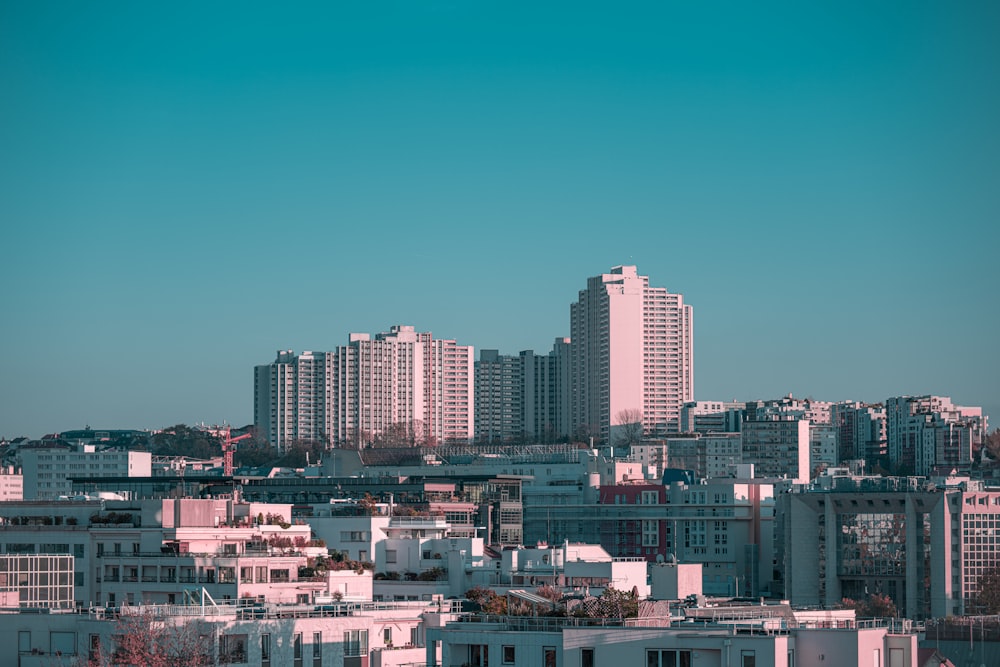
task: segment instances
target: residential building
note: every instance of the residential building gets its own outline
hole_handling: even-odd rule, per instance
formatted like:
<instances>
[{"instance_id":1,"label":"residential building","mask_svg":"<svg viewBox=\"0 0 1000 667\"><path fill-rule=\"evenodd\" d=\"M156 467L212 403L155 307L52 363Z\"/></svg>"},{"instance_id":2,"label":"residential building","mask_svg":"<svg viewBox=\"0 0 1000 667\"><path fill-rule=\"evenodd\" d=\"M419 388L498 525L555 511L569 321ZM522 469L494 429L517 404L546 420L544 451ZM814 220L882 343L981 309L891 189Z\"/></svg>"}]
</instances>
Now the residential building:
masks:
<instances>
[{"instance_id":1,"label":"residential building","mask_svg":"<svg viewBox=\"0 0 1000 667\"><path fill-rule=\"evenodd\" d=\"M34 448L21 448L19 452L22 464L23 484L23 499L28 500L51 500L73 495L72 478L105 477L147 477L151 475L152 455L148 452L111 449L97 451L95 445L84 445L76 449L65 446L50 446Z\"/></svg>"},{"instance_id":2,"label":"residential building","mask_svg":"<svg viewBox=\"0 0 1000 667\"><path fill-rule=\"evenodd\" d=\"M518 355L500 355L497 350L480 350L480 360L475 363L475 440L480 443L499 442L551 442L569 430L569 420L566 414L569 379L568 351L570 339L558 337L550 355L537 355L531 350L523 351Z\"/></svg>"},{"instance_id":3,"label":"residential building","mask_svg":"<svg viewBox=\"0 0 1000 667\"><path fill-rule=\"evenodd\" d=\"M972 453L980 446L987 431L987 420L980 407L966 407L954 405L948 397L926 395L917 397L905 396L886 399L887 445L889 461L895 472L929 476L937 468L967 470L972 460Z\"/></svg>"},{"instance_id":4,"label":"residential building","mask_svg":"<svg viewBox=\"0 0 1000 667\"><path fill-rule=\"evenodd\" d=\"M814 477L821 470L839 465L841 462L838 455L838 445L837 441L838 431L837 427L829 423L818 424L810 422L809 432L810 454L809 468L810 472L810 478Z\"/></svg>"},{"instance_id":5,"label":"residential building","mask_svg":"<svg viewBox=\"0 0 1000 667\"><path fill-rule=\"evenodd\" d=\"M434 339L430 333L417 333L413 326L398 325L373 337L363 333L351 333L348 345L338 347L333 371L334 437L337 442L360 444L398 430L405 444L468 443L474 437L474 363L472 346L460 346L454 340Z\"/></svg>"},{"instance_id":6,"label":"residential building","mask_svg":"<svg viewBox=\"0 0 1000 667\"><path fill-rule=\"evenodd\" d=\"M599 506L586 508L579 516L596 516L601 545L614 557L640 557L649 562L701 563L704 593L708 595L735 595L741 593L756 596L771 589L773 550L774 485L757 480L719 479L693 485L676 482L669 485L637 482L601 486ZM562 520L572 509L557 513Z\"/></svg>"},{"instance_id":7,"label":"residential building","mask_svg":"<svg viewBox=\"0 0 1000 667\"><path fill-rule=\"evenodd\" d=\"M684 404L681 413L681 421L680 432L685 433L692 433L739 432L746 413L746 403L734 401L692 401Z\"/></svg>"},{"instance_id":8,"label":"residential building","mask_svg":"<svg viewBox=\"0 0 1000 667\"><path fill-rule=\"evenodd\" d=\"M664 465L660 464L660 471L666 468L672 468L692 470L697 478L733 477L736 473L736 466L742 463L742 436L739 432L725 433L699 433L695 432L670 436L664 439L666 460ZM645 442L639 445L639 456L645 457L651 455L643 451ZM636 456L637 447L633 446L633 456ZM655 452L654 456L661 457L661 452Z\"/></svg>"},{"instance_id":9,"label":"residential building","mask_svg":"<svg viewBox=\"0 0 1000 667\"><path fill-rule=\"evenodd\" d=\"M326 442L333 430L333 414L331 410L331 373L333 358L329 353L305 351L298 355L291 350L278 351L276 360L270 364L256 366L254 370L254 423L257 433L280 451L285 451L294 441L305 440Z\"/></svg>"},{"instance_id":10,"label":"residential building","mask_svg":"<svg viewBox=\"0 0 1000 667\"><path fill-rule=\"evenodd\" d=\"M754 464L757 476L767 478L787 478L799 483L806 483L810 478L810 420L789 415L760 413L760 418L750 418L750 411L748 406L748 420L743 424L742 437L742 463Z\"/></svg>"},{"instance_id":11,"label":"residential building","mask_svg":"<svg viewBox=\"0 0 1000 667\"><path fill-rule=\"evenodd\" d=\"M70 667L86 663L103 664L115 653L124 626L138 631L155 626L167 652L180 648L205 654L207 664L246 664L264 667L302 667L363 666L400 667L430 663L440 664L439 648L425 646L426 626L456 617L461 605L449 600L405 602L334 603L327 605L278 605L269 603L251 606L215 603L194 606L172 605L123 606L106 609L92 609L89 613L7 614L0 628L0 667Z\"/></svg>"},{"instance_id":12,"label":"residential building","mask_svg":"<svg viewBox=\"0 0 1000 667\"><path fill-rule=\"evenodd\" d=\"M576 436L594 436L614 446L622 430L631 430L638 422L647 435L679 431L682 406L693 399L693 319L691 306L684 304L683 295L670 293L664 288L650 287L648 277L638 275L636 266L616 266L608 273L589 278L586 289L580 291L577 302L571 304L571 392L570 401L571 423Z\"/></svg>"},{"instance_id":13,"label":"residential building","mask_svg":"<svg viewBox=\"0 0 1000 667\"><path fill-rule=\"evenodd\" d=\"M848 401L834 404L831 409L831 421L837 432L838 461L843 462L860 459L870 466L880 461L884 462L887 451L886 416L885 406L878 404L867 404L854 401Z\"/></svg>"},{"instance_id":14,"label":"residential building","mask_svg":"<svg viewBox=\"0 0 1000 667\"><path fill-rule=\"evenodd\" d=\"M13 466L0 466L0 502L23 500L23 475Z\"/></svg>"},{"instance_id":15,"label":"residential building","mask_svg":"<svg viewBox=\"0 0 1000 667\"><path fill-rule=\"evenodd\" d=\"M275 363L255 367L255 428L281 451L296 440L315 440L363 447L378 439L407 444L468 443L474 436L473 347L459 345L453 340L434 339L430 333L417 333L413 326L398 325L380 334L351 333L347 344L331 352L279 352Z\"/></svg>"},{"instance_id":16,"label":"residential building","mask_svg":"<svg viewBox=\"0 0 1000 667\"><path fill-rule=\"evenodd\" d=\"M817 619L790 609L785 605L741 605L737 606L686 609L683 620L642 614L637 618L595 618L520 616L484 616L462 617L427 628L428 647L440 645L440 663L432 663L429 648L427 664L440 664L444 667L502 665L525 667L620 665L646 665L650 667L689 667L708 666L739 667L814 667L868 665L879 667L926 667L918 658L918 634L905 623L863 624L849 619L826 615Z\"/></svg>"}]
</instances>

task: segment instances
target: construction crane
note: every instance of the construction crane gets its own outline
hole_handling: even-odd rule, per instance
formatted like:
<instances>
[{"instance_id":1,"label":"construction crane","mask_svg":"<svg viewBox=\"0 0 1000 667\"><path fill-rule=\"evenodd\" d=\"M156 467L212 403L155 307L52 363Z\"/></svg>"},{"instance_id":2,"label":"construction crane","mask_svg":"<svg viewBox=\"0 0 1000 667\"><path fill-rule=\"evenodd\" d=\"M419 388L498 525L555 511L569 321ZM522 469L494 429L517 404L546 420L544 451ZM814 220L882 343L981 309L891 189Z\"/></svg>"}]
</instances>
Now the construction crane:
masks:
<instances>
[{"instance_id":1,"label":"construction crane","mask_svg":"<svg viewBox=\"0 0 1000 667\"><path fill-rule=\"evenodd\" d=\"M235 449L235 443L253 436L251 432L235 437L231 437L231 429L229 425L225 426L224 439L222 443L224 476L231 477L233 473L233 456Z\"/></svg>"}]
</instances>

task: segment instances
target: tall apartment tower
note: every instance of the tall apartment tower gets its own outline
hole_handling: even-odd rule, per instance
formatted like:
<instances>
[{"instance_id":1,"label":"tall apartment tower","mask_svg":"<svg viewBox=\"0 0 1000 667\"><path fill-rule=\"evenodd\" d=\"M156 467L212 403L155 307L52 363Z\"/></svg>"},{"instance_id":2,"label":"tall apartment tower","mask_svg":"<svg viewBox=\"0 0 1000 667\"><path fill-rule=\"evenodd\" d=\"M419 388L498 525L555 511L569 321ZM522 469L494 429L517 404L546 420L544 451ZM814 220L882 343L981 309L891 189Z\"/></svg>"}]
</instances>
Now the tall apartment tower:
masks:
<instances>
[{"instance_id":1,"label":"tall apartment tower","mask_svg":"<svg viewBox=\"0 0 1000 667\"><path fill-rule=\"evenodd\" d=\"M640 416L645 433L678 432L682 406L693 399L693 337L692 308L684 304L682 295L669 293L665 288L650 287L648 277L638 275L636 266L617 266L608 273L589 278L576 303L571 304L571 382L570 413L575 435L594 435L614 445L614 430Z\"/></svg>"},{"instance_id":2,"label":"tall apartment tower","mask_svg":"<svg viewBox=\"0 0 1000 667\"><path fill-rule=\"evenodd\" d=\"M516 355L502 355L496 350L480 350L480 358L475 364L475 438L477 442L552 442L569 432L569 419L566 413L567 403L561 397L568 395L569 377L568 351L569 338L557 338L550 355L538 355L529 349Z\"/></svg>"},{"instance_id":3,"label":"tall apartment tower","mask_svg":"<svg viewBox=\"0 0 1000 667\"><path fill-rule=\"evenodd\" d=\"M259 436L266 438L271 445L283 452L295 440L311 440L326 441L332 432L332 415L330 409L330 372L332 357L329 353L305 351L297 356L291 349L277 352L276 360L270 364L256 366L254 370L254 424Z\"/></svg>"},{"instance_id":4,"label":"tall apartment tower","mask_svg":"<svg viewBox=\"0 0 1000 667\"><path fill-rule=\"evenodd\" d=\"M473 376L473 347L459 345L453 340L435 340L430 333L416 332L412 326L397 325L373 338L365 333L350 334L348 345L338 347L332 369L333 434L338 442L362 442L394 429L411 432L415 444L444 443L469 443L474 433Z\"/></svg>"}]
</instances>

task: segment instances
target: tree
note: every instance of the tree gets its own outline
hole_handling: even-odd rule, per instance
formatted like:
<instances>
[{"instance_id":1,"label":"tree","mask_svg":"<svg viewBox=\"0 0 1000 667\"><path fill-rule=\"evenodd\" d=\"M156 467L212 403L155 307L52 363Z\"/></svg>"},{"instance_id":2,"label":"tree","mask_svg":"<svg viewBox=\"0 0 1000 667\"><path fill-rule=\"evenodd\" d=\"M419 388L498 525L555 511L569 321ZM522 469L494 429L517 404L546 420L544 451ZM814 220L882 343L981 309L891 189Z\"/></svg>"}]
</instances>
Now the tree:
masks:
<instances>
[{"instance_id":1,"label":"tree","mask_svg":"<svg viewBox=\"0 0 1000 667\"><path fill-rule=\"evenodd\" d=\"M202 459L206 459L222 455L222 445L220 439L216 436L187 426L182 423L166 428L152 437L151 449L154 454L166 456L184 456Z\"/></svg>"},{"instance_id":2,"label":"tree","mask_svg":"<svg viewBox=\"0 0 1000 667\"><path fill-rule=\"evenodd\" d=\"M994 462L1000 461L1000 428L996 428L993 432L984 435L982 451Z\"/></svg>"},{"instance_id":3,"label":"tree","mask_svg":"<svg viewBox=\"0 0 1000 667\"><path fill-rule=\"evenodd\" d=\"M975 611L980 614L996 614L1000 613L1000 567L995 566L986 570L979 578L977 584L977 591L975 599Z\"/></svg>"},{"instance_id":4,"label":"tree","mask_svg":"<svg viewBox=\"0 0 1000 667\"><path fill-rule=\"evenodd\" d=\"M86 667L116 667L122 665L141 665L151 667L206 667L214 664L212 638L214 634L211 628L196 618L188 617L160 618L147 609L136 612L128 611L120 616L113 631L113 646L107 647L100 645L91 647L91 652L82 664Z\"/></svg>"},{"instance_id":5,"label":"tree","mask_svg":"<svg viewBox=\"0 0 1000 667\"><path fill-rule=\"evenodd\" d=\"M505 596L498 595L496 592L488 588L478 586L470 589L466 593L466 598L478 604L484 613L494 615L503 615L507 614L507 600Z\"/></svg>"},{"instance_id":6,"label":"tree","mask_svg":"<svg viewBox=\"0 0 1000 667\"><path fill-rule=\"evenodd\" d=\"M608 586L601 595L597 608L600 616L606 618L633 618L638 616L638 594L636 590L626 592Z\"/></svg>"},{"instance_id":7,"label":"tree","mask_svg":"<svg viewBox=\"0 0 1000 667\"><path fill-rule=\"evenodd\" d=\"M898 610L892 598L887 595L876 593L863 600L854 600L850 598L844 598L841 602L841 606L850 609L854 609L858 618L894 618L898 617Z\"/></svg>"},{"instance_id":8,"label":"tree","mask_svg":"<svg viewBox=\"0 0 1000 667\"><path fill-rule=\"evenodd\" d=\"M642 421L643 417L641 409L625 409L618 412L615 417L616 421L616 425L613 430L614 434L612 439L614 446L625 446L630 447L641 440L644 431Z\"/></svg>"}]
</instances>

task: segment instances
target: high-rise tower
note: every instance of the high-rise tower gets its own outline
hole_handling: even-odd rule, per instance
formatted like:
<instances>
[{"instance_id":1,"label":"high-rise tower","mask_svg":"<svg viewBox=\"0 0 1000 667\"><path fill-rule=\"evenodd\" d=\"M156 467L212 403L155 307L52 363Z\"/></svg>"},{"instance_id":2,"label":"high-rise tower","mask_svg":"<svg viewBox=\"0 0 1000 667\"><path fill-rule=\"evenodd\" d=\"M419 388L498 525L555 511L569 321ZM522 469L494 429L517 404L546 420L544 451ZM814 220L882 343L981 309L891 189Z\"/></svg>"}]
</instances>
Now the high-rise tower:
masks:
<instances>
[{"instance_id":1,"label":"high-rise tower","mask_svg":"<svg viewBox=\"0 0 1000 667\"><path fill-rule=\"evenodd\" d=\"M579 300L571 305L571 376L570 413L576 436L593 435L613 444L624 430L634 429L634 423L641 421L644 433L677 432L683 403L693 400L693 349L692 308L684 304L682 295L669 293L665 288L650 287L648 277L638 275L636 266L617 266L608 273L589 278L586 289L579 292Z\"/></svg>"}]
</instances>

